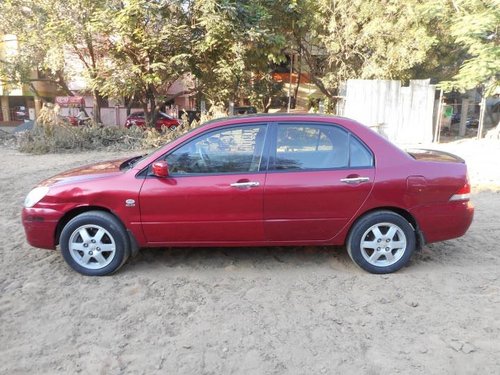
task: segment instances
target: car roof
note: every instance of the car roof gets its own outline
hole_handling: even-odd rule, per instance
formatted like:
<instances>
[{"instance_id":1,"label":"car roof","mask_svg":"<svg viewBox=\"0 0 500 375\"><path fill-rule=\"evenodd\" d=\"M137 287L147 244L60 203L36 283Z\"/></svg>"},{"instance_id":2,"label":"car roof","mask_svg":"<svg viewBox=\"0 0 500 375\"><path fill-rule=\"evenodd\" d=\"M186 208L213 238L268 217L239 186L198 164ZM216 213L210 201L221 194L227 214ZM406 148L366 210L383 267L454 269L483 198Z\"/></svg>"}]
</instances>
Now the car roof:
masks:
<instances>
[{"instance_id":1,"label":"car roof","mask_svg":"<svg viewBox=\"0 0 500 375\"><path fill-rule=\"evenodd\" d=\"M248 122L252 122L250 120L275 122L278 121L305 120L321 120L330 122L333 120L349 121L352 122L353 120L345 117L322 114L300 113L260 113L256 114L238 115L233 116L223 117L211 120L203 124L203 126L215 124L223 122L232 123L237 122L243 120L249 120Z\"/></svg>"},{"instance_id":2,"label":"car roof","mask_svg":"<svg viewBox=\"0 0 500 375\"><path fill-rule=\"evenodd\" d=\"M150 155L150 157L145 159L143 164L139 163L135 166L139 169L143 169L144 165L159 157L164 153L166 148L172 149L193 137L196 137L203 132L222 127L238 125L279 122L287 122L322 123L324 124L339 125L352 132L364 143L368 145L373 151L384 149L384 154L375 156L378 161L383 160L392 160L396 158L412 159L409 155L371 128L360 123L355 120L345 117L321 114L299 113L288 114L286 113L262 114L263 113L238 116L222 117L208 121L184 134L174 140ZM370 147L375 145L375 148Z\"/></svg>"}]
</instances>

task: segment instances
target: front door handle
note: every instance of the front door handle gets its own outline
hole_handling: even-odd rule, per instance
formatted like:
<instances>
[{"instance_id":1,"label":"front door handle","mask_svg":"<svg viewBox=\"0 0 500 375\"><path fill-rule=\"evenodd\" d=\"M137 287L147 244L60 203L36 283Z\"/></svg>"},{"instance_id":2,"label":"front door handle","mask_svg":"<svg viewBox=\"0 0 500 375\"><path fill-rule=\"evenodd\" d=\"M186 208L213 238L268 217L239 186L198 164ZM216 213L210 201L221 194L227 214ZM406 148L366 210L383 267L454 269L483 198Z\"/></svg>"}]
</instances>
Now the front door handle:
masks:
<instances>
[{"instance_id":1,"label":"front door handle","mask_svg":"<svg viewBox=\"0 0 500 375\"><path fill-rule=\"evenodd\" d=\"M370 180L369 177L346 177L348 178L344 178L340 179L341 182L349 184L359 184L364 182L368 182Z\"/></svg>"},{"instance_id":2,"label":"front door handle","mask_svg":"<svg viewBox=\"0 0 500 375\"><path fill-rule=\"evenodd\" d=\"M249 181L247 182L241 182L231 183L230 185L231 187L240 188L248 188L257 187L261 184L259 182L255 182Z\"/></svg>"}]
</instances>

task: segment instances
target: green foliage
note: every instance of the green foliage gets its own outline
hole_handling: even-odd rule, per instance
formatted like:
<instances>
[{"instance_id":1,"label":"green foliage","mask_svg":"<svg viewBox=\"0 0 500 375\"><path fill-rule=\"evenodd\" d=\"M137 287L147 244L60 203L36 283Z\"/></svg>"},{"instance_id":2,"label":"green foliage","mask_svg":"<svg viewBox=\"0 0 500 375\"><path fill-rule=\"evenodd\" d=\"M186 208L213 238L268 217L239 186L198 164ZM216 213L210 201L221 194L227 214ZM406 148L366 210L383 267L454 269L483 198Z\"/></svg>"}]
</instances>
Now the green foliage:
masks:
<instances>
[{"instance_id":1,"label":"green foliage","mask_svg":"<svg viewBox=\"0 0 500 375\"><path fill-rule=\"evenodd\" d=\"M407 79L411 77L411 69L416 65L424 62L428 52L437 41L426 26L426 20L420 10L420 2L392 0L384 2L373 0L336 1L322 0L317 2L317 9L313 14L312 31L297 36L297 41L304 52L305 60L309 67L314 81L326 96L331 97L335 95L341 82L351 78L378 79Z\"/></svg>"},{"instance_id":2,"label":"green foliage","mask_svg":"<svg viewBox=\"0 0 500 375\"><path fill-rule=\"evenodd\" d=\"M45 78L67 91L66 81L83 74L92 89L97 106L102 96L128 99L142 105L151 124L159 105L169 99L167 92L176 80L190 73L195 85L186 92L213 103L237 102L247 98L261 110L266 110L272 97L280 94L282 87L273 81L270 74L273 64L284 61L286 54L300 55L306 73L333 105L340 83L350 78L389 79L435 78L448 81L442 87L464 89L483 84L489 94L498 86L499 64L498 28L500 15L498 0L457 0L450 2L435 0L336 0L165 0L161 1L139 0L5 0L0 3L0 33L16 35L19 41L18 53L0 60L0 80L14 85L27 84L34 90L33 68L43 71Z\"/></svg>"},{"instance_id":3,"label":"green foliage","mask_svg":"<svg viewBox=\"0 0 500 375\"><path fill-rule=\"evenodd\" d=\"M455 7L451 27L451 32L457 43L465 48L467 56L458 73L453 78L442 85L444 89L451 89L466 90L474 88L480 85L484 86L486 96L493 94L499 86L500 76L500 37L499 33L500 19L500 3L496 0L458 0L454 3Z\"/></svg>"},{"instance_id":4,"label":"green foliage","mask_svg":"<svg viewBox=\"0 0 500 375\"><path fill-rule=\"evenodd\" d=\"M248 94L251 104L255 105L259 112L263 112L267 113L270 108L273 98L279 95L283 90L283 85L281 82L277 82L273 79L271 74L267 73L259 76L250 77L250 82L247 87L251 88Z\"/></svg>"},{"instance_id":5,"label":"green foliage","mask_svg":"<svg viewBox=\"0 0 500 375\"><path fill-rule=\"evenodd\" d=\"M38 2L10 0L0 2L0 34L15 36L18 42L16 53L0 57L0 79L3 84L12 87L27 85L34 91L34 82L39 81L33 75L33 69L46 72L46 79L60 85L62 76L61 71L64 65L64 60L62 56L62 51L57 44L53 42L53 38L49 39L46 34L47 26L49 2L44 0Z\"/></svg>"},{"instance_id":6,"label":"green foliage","mask_svg":"<svg viewBox=\"0 0 500 375\"><path fill-rule=\"evenodd\" d=\"M153 2L145 0L131 0L126 2L116 1L109 1L109 6L101 9L95 14L93 20L96 30L104 37L107 50L106 64L98 70L92 85L107 96L135 98L145 108L155 109L160 99L165 97L168 89L173 83L185 73L189 71L189 64L190 52L188 48L190 35L185 13L182 7L182 1L171 1Z\"/></svg>"},{"instance_id":7,"label":"green foliage","mask_svg":"<svg viewBox=\"0 0 500 375\"><path fill-rule=\"evenodd\" d=\"M271 62L279 61L283 56L283 50L285 46L285 39L278 28L280 24L273 19L271 11L272 2L254 0L240 1L227 1L208 0L190 3L188 14L192 28L192 35L191 44L192 48L191 71L197 79L199 95L213 102L237 101L243 97L257 98L262 91L262 85L254 85L254 77L266 76Z\"/></svg>"}]
</instances>

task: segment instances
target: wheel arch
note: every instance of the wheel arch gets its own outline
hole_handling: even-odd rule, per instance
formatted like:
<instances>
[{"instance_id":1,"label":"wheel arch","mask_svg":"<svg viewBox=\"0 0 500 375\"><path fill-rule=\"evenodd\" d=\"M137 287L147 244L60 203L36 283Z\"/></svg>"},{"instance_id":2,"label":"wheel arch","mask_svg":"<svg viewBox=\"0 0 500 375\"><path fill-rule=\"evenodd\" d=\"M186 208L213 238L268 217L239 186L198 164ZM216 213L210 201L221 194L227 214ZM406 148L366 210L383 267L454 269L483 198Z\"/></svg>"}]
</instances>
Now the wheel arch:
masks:
<instances>
[{"instance_id":1,"label":"wheel arch","mask_svg":"<svg viewBox=\"0 0 500 375\"><path fill-rule=\"evenodd\" d=\"M423 234L419 227L418 223L415 217L408 211L404 209L399 207L389 206L382 206L380 207L376 207L366 211L355 220L351 224L347 233L346 238L346 242L350 234L356 223L369 214L379 211L386 211L395 213L401 216L410 223L413 228L415 232L416 240L416 249L421 249L425 244L425 239Z\"/></svg>"},{"instance_id":2,"label":"wheel arch","mask_svg":"<svg viewBox=\"0 0 500 375\"><path fill-rule=\"evenodd\" d=\"M69 211L65 213L58 223L56 227L54 242L57 246L59 243L61 234L63 229L69 221L70 221L75 217L83 213L91 211L100 211L108 213L114 217L122 224L125 229L127 233L129 238L131 255L135 256L139 249L137 242L133 234L126 226L123 222L120 217L106 207L100 206L91 205L89 206L82 206L76 207Z\"/></svg>"}]
</instances>

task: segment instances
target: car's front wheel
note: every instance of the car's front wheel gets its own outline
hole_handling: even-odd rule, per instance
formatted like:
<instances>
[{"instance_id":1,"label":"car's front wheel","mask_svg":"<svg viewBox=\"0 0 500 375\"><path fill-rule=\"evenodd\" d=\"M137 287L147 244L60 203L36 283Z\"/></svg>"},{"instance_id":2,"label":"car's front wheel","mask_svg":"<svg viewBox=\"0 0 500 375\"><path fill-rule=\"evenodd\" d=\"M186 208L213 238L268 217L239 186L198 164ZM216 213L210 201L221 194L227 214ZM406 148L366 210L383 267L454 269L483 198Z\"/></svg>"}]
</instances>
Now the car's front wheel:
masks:
<instances>
[{"instance_id":1,"label":"car's front wheel","mask_svg":"<svg viewBox=\"0 0 500 375\"><path fill-rule=\"evenodd\" d=\"M416 246L416 238L415 231L411 224L402 216L390 211L377 211L368 214L357 221L352 228L347 240L347 250L352 260L363 269L371 273L381 274L394 272L400 269L407 264Z\"/></svg>"},{"instance_id":2,"label":"car's front wheel","mask_svg":"<svg viewBox=\"0 0 500 375\"><path fill-rule=\"evenodd\" d=\"M60 240L61 252L66 262L75 270L85 275L96 276L103 276L117 271L126 261L130 253L130 246L128 237L125 229L120 221L114 216L109 213L100 211L90 211L81 214L75 217L66 224L61 233Z\"/></svg>"}]
</instances>

